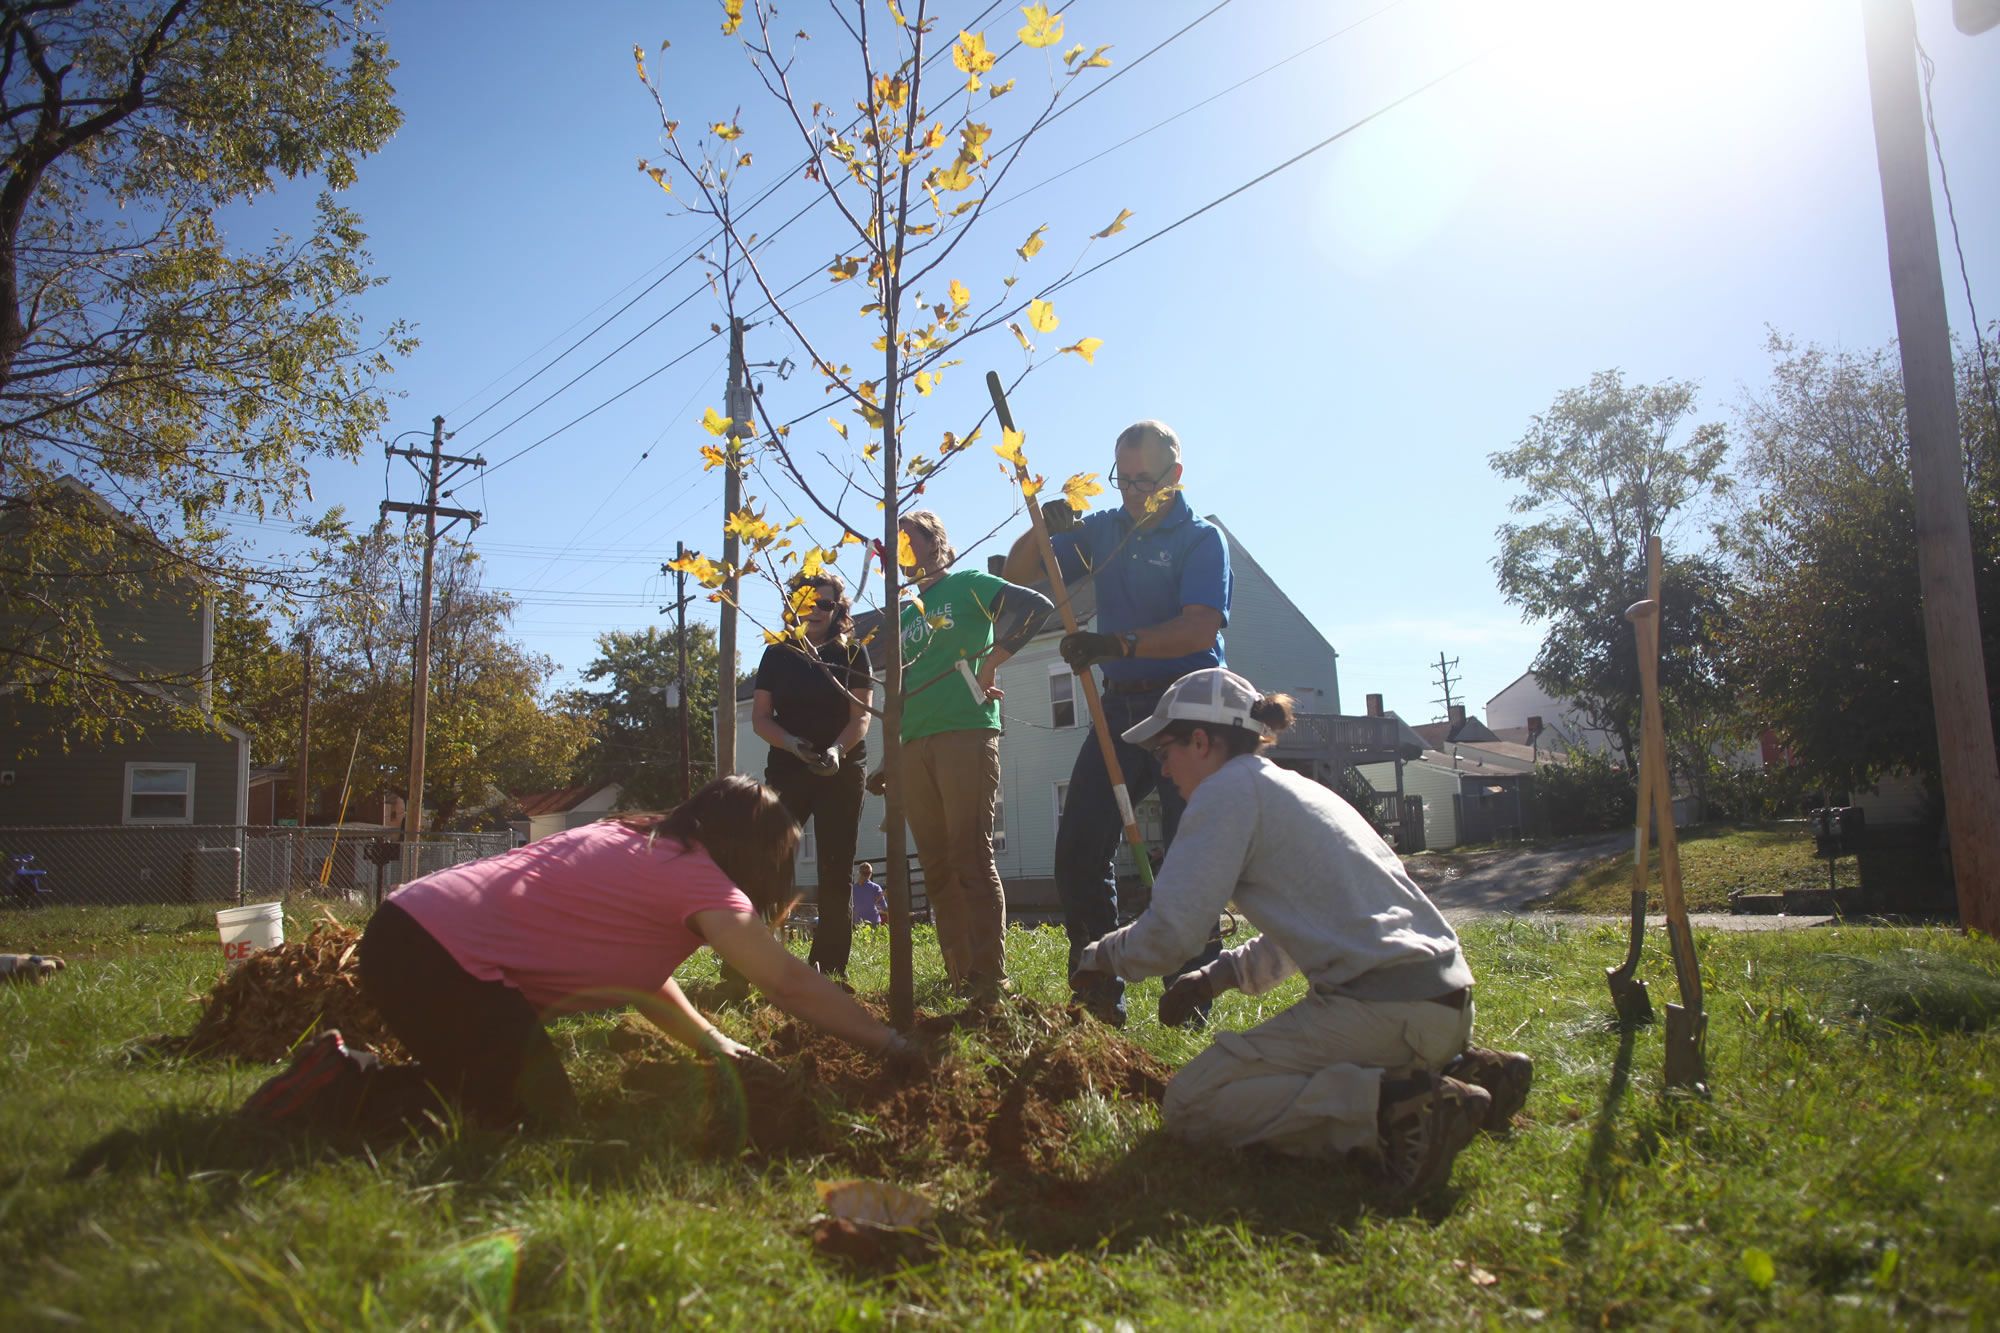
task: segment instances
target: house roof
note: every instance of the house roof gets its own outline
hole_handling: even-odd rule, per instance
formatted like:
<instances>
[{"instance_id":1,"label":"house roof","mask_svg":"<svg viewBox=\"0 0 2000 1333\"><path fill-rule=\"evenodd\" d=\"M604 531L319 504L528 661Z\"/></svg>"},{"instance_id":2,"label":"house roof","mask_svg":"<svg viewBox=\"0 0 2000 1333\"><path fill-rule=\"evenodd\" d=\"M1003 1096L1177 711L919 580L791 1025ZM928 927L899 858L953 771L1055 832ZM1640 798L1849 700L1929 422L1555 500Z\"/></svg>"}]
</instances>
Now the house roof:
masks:
<instances>
[{"instance_id":1,"label":"house roof","mask_svg":"<svg viewBox=\"0 0 2000 1333\"><path fill-rule=\"evenodd\" d=\"M587 784L560 790L523 795L517 798L522 816L532 816L565 812L575 808L610 784Z\"/></svg>"},{"instance_id":2,"label":"house roof","mask_svg":"<svg viewBox=\"0 0 2000 1333\"><path fill-rule=\"evenodd\" d=\"M1441 749L1451 743L1493 742L1499 738L1474 717L1468 716L1455 725L1449 722L1434 722L1413 728L1430 749Z\"/></svg>"}]
</instances>

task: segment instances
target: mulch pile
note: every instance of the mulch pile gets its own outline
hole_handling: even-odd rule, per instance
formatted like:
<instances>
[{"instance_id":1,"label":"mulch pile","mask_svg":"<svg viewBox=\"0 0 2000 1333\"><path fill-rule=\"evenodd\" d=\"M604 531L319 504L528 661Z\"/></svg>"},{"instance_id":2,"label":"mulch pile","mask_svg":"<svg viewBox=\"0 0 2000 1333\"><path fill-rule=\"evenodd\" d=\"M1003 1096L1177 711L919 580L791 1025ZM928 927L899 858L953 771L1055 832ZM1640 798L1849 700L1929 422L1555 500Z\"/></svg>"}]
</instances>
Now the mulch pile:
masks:
<instances>
[{"instance_id":1,"label":"mulch pile","mask_svg":"<svg viewBox=\"0 0 2000 1333\"><path fill-rule=\"evenodd\" d=\"M390 1064L409 1059L361 993L354 959L361 932L328 918L315 923L308 936L251 955L215 983L203 997L200 1017L188 1035L153 1038L146 1046L157 1052L213 1059L235 1059L267 1064L287 1058L303 1036L338 1027L350 1043L363 1043Z\"/></svg>"},{"instance_id":2,"label":"mulch pile","mask_svg":"<svg viewBox=\"0 0 2000 1333\"><path fill-rule=\"evenodd\" d=\"M764 1007L749 1015L754 1046L784 1068L782 1077L753 1074L744 1079L744 1136L749 1147L767 1156L824 1154L872 1175L922 1175L926 1163L946 1160L993 1169L1025 1166L1039 1173L1060 1173L1072 1126L1066 1105L1085 1094L1158 1103L1172 1070L1072 1006L1052 1006L1014 995L993 1008L923 1018L917 1032L935 1054L931 1069L895 1069L841 1041ZM636 1034L623 1043L627 1060L621 1082L626 1091L685 1096L693 1063Z\"/></svg>"}]
</instances>

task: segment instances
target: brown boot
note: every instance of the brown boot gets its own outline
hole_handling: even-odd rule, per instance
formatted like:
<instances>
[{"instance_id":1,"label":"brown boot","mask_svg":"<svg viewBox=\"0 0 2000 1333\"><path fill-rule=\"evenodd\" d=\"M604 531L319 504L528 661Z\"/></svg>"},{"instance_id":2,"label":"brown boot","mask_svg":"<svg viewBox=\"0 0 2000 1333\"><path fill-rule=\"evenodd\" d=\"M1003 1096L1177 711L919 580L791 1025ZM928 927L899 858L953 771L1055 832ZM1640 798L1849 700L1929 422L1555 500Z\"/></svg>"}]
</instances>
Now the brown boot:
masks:
<instances>
[{"instance_id":1,"label":"brown boot","mask_svg":"<svg viewBox=\"0 0 2000 1333\"><path fill-rule=\"evenodd\" d=\"M1406 1079L1383 1082L1378 1116L1384 1173L1395 1198L1415 1201L1447 1183L1456 1157L1485 1123L1492 1097L1483 1088L1451 1078L1421 1072Z\"/></svg>"},{"instance_id":2,"label":"brown boot","mask_svg":"<svg viewBox=\"0 0 2000 1333\"><path fill-rule=\"evenodd\" d=\"M1484 1088L1491 1097L1491 1107L1485 1128L1491 1132L1505 1130L1523 1109L1533 1082L1534 1067L1532 1059L1523 1053L1507 1052L1472 1046L1446 1066L1446 1076Z\"/></svg>"}]
</instances>

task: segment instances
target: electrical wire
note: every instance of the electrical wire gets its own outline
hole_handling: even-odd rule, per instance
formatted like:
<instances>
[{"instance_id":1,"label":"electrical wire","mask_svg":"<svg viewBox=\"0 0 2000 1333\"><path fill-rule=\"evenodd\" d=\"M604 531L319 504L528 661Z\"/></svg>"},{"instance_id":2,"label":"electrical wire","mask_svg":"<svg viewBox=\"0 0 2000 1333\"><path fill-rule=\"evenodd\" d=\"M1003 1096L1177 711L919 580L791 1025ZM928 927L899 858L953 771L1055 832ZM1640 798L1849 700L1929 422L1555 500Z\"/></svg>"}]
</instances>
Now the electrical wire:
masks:
<instances>
[{"instance_id":1,"label":"electrical wire","mask_svg":"<svg viewBox=\"0 0 2000 1333\"><path fill-rule=\"evenodd\" d=\"M2000 423L2000 396L1996 396L1994 375L1988 361L1982 326L1978 319L1943 152L1937 128L1932 93L1936 67L1920 40L1913 38L1922 71L1925 115L1938 168L1941 187L1946 201L1948 219L1966 298L1989 411L1994 422Z\"/></svg>"}]
</instances>

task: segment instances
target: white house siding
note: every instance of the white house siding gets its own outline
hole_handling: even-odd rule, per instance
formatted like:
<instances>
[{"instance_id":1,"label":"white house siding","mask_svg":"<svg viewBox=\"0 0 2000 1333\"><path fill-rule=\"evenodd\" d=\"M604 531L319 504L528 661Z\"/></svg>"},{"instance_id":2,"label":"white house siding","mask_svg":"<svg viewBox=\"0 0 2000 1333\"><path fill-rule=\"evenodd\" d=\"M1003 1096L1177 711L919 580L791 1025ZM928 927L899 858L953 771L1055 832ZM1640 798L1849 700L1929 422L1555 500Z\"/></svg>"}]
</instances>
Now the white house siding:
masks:
<instances>
[{"instance_id":1,"label":"white house siding","mask_svg":"<svg viewBox=\"0 0 2000 1333\"><path fill-rule=\"evenodd\" d=\"M1060 622L1051 618L1054 626L996 672L996 682L1004 692L1001 754L1004 843L995 860L1012 900L1020 900L1019 881L1045 882L1053 876L1056 784L1067 781L1080 747L1090 735L1088 711L1079 688L1074 693L1075 724L1058 727L1053 722L1049 667L1059 664ZM1265 689L1293 693L1302 711L1338 712L1337 652L1226 529L1234 579L1231 622L1225 632L1225 654L1231 668ZM750 729L751 702L744 698L737 707L739 769L761 779L769 746ZM863 807L857 857L879 863L884 855L884 801L869 795ZM866 741L871 769L880 765L880 720L873 721ZM799 886L818 885L817 864L801 857L796 877ZM1052 904L1054 896L1044 888L1033 899ZM1149 807L1141 806L1143 825Z\"/></svg>"},{"instance_id":2,"label":"white house siding","mask_svg":"<svg viewBox=\"0 0 2000 1333\"><path fill-rule=\"evenodd\" d=\"M1461 790L1461 774L1423 761L1406 762L1403 769L1403 789L1405 796L1414 795L1422 798L1426 850L1446 850L1458 844L1457 814L1453 798ZM1361 766L1357 770L1377 792L1393 793L1396 789L1395 765L1385 763Z\"/></svg>"},{"instance_id":3,"label":"white house siding","mask_svg":"<svg viewBox=\"0 0 2000 1333\"><path fill-rule=\"evenodd\" d=\"M1923 822L1926 810L1926 795L1923 779L1903 771L1882 775L1873 791L1859 790L1851 794L1852 803L1865 811L1865 818L1869 826L1912 824Z\"/></svg>"},{"instance_id":4,"label":"white house siding","mask_svg":"<svg viewBox=\"0 0 2000 1333\"><path fill-rule=\"evenodd\" d=\"M1530 717L1541 717L1544 726L1568 743L1585 747L1599 753L1615 750L1615 742L1607 732L1588 727L1571 704L1552 697L1532 673L1525 673L1487 702L1485 725L1496 733L1509 729L1526 727Z\"/></svg>"}]
</instances>

